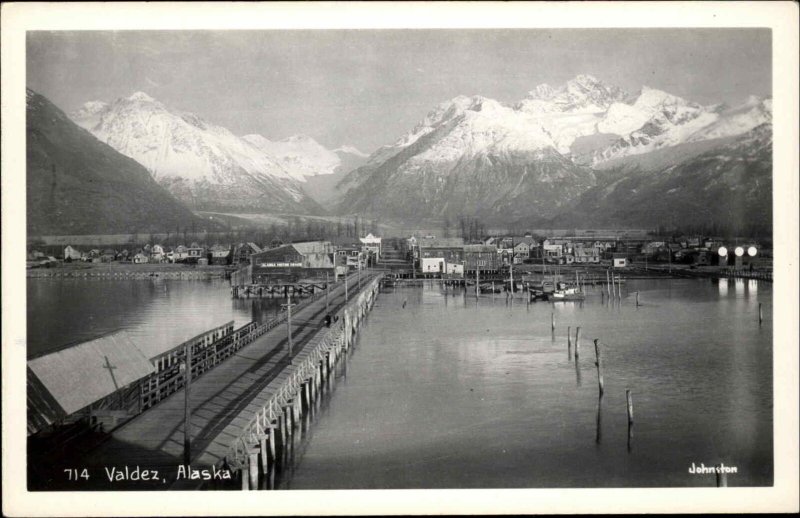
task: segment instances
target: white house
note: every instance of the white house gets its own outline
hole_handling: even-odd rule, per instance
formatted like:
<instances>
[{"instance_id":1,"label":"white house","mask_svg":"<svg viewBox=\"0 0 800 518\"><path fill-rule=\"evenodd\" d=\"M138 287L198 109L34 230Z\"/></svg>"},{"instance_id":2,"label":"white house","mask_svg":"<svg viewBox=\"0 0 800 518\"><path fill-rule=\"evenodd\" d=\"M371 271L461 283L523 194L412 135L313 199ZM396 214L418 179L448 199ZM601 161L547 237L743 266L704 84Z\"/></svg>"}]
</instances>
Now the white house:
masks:
<instances>
[{"instance_id":1,"label":"white house","mask_svg":"<svg viewBox=\"0 0 800 518\"><path fill-rule=\"evenodd\" d=\"M374 235L370 233L365 237L360 239L364 250L372 253L377 258L379 258L381 254L381 246L382 238L374 236Z\"/></svg>"},{"instance_id":2,"label":"white house","mask_svg":"<svg viewBox=\"0 0 800 518\"><path fill-rule=\"evenodd\" d=\"M421 269L422 273L442 273L445 269L445 259L442 257L427 257L425 258L421 258Z\"/></svg>"},{"instance_id":3,"label":"white house","mask_svg":"<svg viewBox=\"0 0 800 518\"><path fill-rule=\"evenodd\" d=\"M133 258L133 263L137 264L141 264L148 263L149 261L149 257L141 253L137 253Z\"/></svg>"},{"instance_id":4,"label":"white house","mask_svg":"<svg viewBox=\"0 0 800 518\"><path fill-rule=\"evenodd\" d=\"M162 246L156 243L151 249L150 254L150 258L151 262L161 262L164 258L164 250Z\"/></svg>"},{"instance_id":5,"label":"white house","mask_svg":"<svg viewBox=\"0 0 800 518\"><path fill-rule=\"evenodd\" d=\"M81 252L69 245L64 248L64 259L76 260L80 260L82 256Z\"/></svg>"}]
</instances>

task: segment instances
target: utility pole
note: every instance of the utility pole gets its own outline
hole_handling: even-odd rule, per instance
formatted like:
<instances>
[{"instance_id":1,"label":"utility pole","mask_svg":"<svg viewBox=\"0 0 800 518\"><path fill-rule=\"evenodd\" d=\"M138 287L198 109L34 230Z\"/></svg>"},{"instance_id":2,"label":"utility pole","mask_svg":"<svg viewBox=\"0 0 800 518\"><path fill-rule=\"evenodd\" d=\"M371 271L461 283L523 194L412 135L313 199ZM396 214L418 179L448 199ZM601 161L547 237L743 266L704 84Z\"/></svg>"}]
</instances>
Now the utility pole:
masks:
<instances>
[{"instance_id":1,"label":"utility pole","mask_svg":"<svg viewBox=\"0 0 800 518\"><path fill-rule=\"evenodd\" d=\"M510 271L509 269L510 275L510 286L512 297L514 293L513 271L514 255L514 241L512 236L511 245L511 252Z\"/></svg>"},{"instance_id":2,"label":"utility pole","mask_svg":"<svg viewBox=\"0 0 800 518\"><path fill-rule=\"evenodd\" d=\"M291 294L287 292L287 303L281 305L287 308L287 323L288 345L288 352L289 362L292 363L293 357L292 325L291 318L291 309L293 305L291 302Z\"/></svg>"},{"instance_id":3,"label":"utility pole","mask_svg":"<svg viewBox=\"0 0 800 518\"><path fill-rule=\"evenodd\" d=\"M190 397L191 375L192 349L191 343L185 346L185 360L183 366L185 380L184 385L185 398L184 413L184 464L189 466L191 458L191 418Z\"/></svg>"}]
</instances>

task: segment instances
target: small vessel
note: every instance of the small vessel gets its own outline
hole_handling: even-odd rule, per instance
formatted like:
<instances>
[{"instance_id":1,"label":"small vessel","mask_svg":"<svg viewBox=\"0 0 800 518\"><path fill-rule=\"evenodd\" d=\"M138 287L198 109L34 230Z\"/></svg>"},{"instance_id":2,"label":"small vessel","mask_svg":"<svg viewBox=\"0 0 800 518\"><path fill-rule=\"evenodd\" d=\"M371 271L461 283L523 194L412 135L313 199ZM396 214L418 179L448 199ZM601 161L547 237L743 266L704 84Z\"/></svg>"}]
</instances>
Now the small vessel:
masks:
<instances>
[{"instance_id":1,"label":"small vessel","mask_svg":"<svg viewBox=\"0 0 800 518\"><path fill-rule=\"evenodd\" d=\"M556 302L561 301L581 301L585 299L584 293L580 291L578 287L568 287L563 283L558 283L558 287L548 296L548 300Z\"/></svg>"}]
</instances>

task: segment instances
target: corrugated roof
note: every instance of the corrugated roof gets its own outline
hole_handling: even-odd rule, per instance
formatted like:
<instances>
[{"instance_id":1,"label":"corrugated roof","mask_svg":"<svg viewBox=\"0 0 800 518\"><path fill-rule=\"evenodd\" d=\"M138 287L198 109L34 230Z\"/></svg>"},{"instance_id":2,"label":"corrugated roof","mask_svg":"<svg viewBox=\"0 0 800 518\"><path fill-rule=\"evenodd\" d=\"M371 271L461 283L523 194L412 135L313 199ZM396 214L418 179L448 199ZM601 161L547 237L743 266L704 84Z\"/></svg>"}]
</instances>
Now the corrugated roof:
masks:
<instances>
[{"instance_id":1,"label":"corrugated roof","mask_svg":"<svg viewBox=\"0 0 800 518\"><path fill-rule=\"evenodd\" d=\"M298 252L302 254L317 253L327 253L329 248L329 242L323 241L316 241L314 242L309 242L293 243L292 245Z\"/></svg>"},{"instance_id":2,"label":"corrugated roof","mask_svg":"<svg viewBox=\"0 0 800 518\"><path fill-rule=\"evenodd\" d=\"M67 414L71 414L145 376L154 371L153 366L125 332L121 331L28 361L28 366L39 380Z\"/></svg>"},{"instance_id":3,"label":"corrugated roof","mask_svg":"<svg viewBox=\"0 0 800 518\"><path fill-rule=\"evenodd\" d=\"M423 238L418 241L420 248L459 248L464 246L464 242L463 238Z\"/></svg>"}]
</instances>

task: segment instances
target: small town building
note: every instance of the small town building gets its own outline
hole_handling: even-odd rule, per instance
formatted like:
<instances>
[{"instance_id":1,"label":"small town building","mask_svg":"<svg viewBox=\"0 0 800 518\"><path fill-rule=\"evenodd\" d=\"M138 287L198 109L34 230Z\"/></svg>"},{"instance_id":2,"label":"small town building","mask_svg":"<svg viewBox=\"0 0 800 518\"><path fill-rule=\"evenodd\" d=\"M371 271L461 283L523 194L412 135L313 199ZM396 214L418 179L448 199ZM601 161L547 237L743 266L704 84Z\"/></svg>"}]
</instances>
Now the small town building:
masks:
<instances>
[{"instance_id":1,"label":"small town building","mask_svg":"<svg viewBox=\"0 0 800 518\"><path fill-rule=\"evenodd\" d=\"M188 248L183 245L178 245L173 252L173 257L172 261L177 263L185 261L188 257Z\"/></svg>"},{"instance_id":2,"label":"small town building","mask_svg":"<svg viewBox=\"0 0 800 518\"><path fill-rule=\"evenodd\" d=\"M232 264L240 265L250 263L250 257L252 254L261 252L262 250L256 243L250 242L245 243L240 243L234 247L232 259Z\"/></svg>"},{"instance_id":3,"label":"small town building","mask_svg":"<svg viewBox=\"0 0 800 518\"><path fill-rule=\"evenodd\" d=\"M208 264L208 262L204 248L194 243L187 250L187 255L184 262L190 263L201 264L200 260L202 259L204 264Z\"/></svg>"},{"instance_id":4,"label":"small town building","mask_svg":"<svg viewBox=\"0 0 800 518\"><path fill-rule=\"evenodd\" d=\"M481 272L495 272L499 271L500 265L499 255L495 246L479 245L464 245L464 275L474 274L476 271Z\"/></svg>"},{"instance_id":5,"label":"small town building","mask_svg":"<svg viewBox=\"0 0 800 518\"><path fill-rule=\"evenodd\" d=\"M315 241L284 245L274 249L268 249L250 256L253 282L257 284L284 283L290 283L304 280L325 278L326 274L333 275L334 269L332 258L333 248L330 242L324 241Z\"/></svg>"},{"instance_id":6,"label":"small town building","mask_svg":"<svg viewBox=\"0 0 800 518\"><path fill-rule=\"evenodd\" d=\"M27 361L27 427L29 435L66 422L73 422L83 418L95 418L108 410L122 411L127 414L134 414L140 411L138 395L140 390L137 382L153 373L155 368L124 330Z\"/></svg>"},{"instance_id":7,"label":"small town building","mask_svg":"<svg viewBox=\"0 0 800 518\"><path fill-rule=\"evenodd\" d=\"M150 253L150 262L161 262L165 259L165 255L164 248L160 244L156 244L151 247Z\"/></svg>"},{"instance_id":8,"label":"small town building","mask_svg":"<svg viewBox=\"0 0 800 518\"><path fill-rule=\"evenodd\" d=\"M83 254L77 249L69 245L64 248L64 259L66 260L68 259L72 261L75 260L80 260Z\"/></svg>"},{"instance_id":9,"label":"small town building","mask_svg":"<svg viewBox=\"0 0 800 518\"><path fill-rule=\"evenodd\" d=\"M381 258L381 250L382 238L369 233L366 237L360 238L360 240L363 245L363 251L370 253L373 257L377 258Z\"/></svg>"},{"instance_id":10,"label":"small town building","mask_svg":"<svg viewBox=\"0 0 800 518\"><path fill-rule=\"evenodd\" d=\"M624 268L628 266L628 262L627 255L622 253L614 253L612 257L612 263L614 268Z\"/></svg>"},{"instance_id":11,"label":"small town building","mask_svg":"<svg viewBox=\"0 0 800 518\"><path fill-rule=\"evenodd\" d=\"M144 264L149 262L149 257L143 253L139 252L133 256L133 261L131 261L135 264Z\"/></svg>"},{"instance_id":12,"label":"small town building","mask_svg":"<svg viewBox=\"0 0 800 518\"><path fill-rule=\"evenodd\" d=\"M576 246L574 249L574 262L579 264L600 263L601 250L599 248L593 247Z\"/></svg>"},{"instance_id":13,"label":"small town building","mask_svg":"<svg viewBox=\"0 0 800 518\"><path fill-rule=\"evenodd\" d=\"M419 251L419 269L422 274L436 274L447 273L448 269L447 265L463 265L464 259L464 242L462 238L426 238L419 239L418 245ZM453 267L448 270L453 271Z\"/></svg>"},{"instance_id":14,"label":"small town building","mask_svg":"<svg viewBox=\"0 0 800 518\"><path fill-rule=\"evenodd\" d=\"M208 256L209 264L218 265L224 265L229 264L229 262L231 251L230 247L226 247L219 244L214 244L209 250Z\"/></svg>"}]
</instances>

